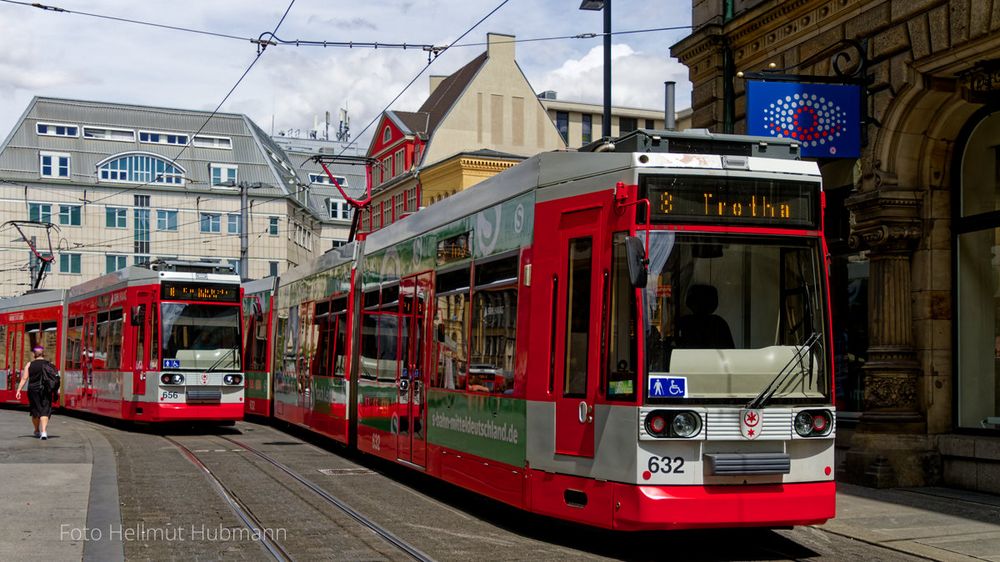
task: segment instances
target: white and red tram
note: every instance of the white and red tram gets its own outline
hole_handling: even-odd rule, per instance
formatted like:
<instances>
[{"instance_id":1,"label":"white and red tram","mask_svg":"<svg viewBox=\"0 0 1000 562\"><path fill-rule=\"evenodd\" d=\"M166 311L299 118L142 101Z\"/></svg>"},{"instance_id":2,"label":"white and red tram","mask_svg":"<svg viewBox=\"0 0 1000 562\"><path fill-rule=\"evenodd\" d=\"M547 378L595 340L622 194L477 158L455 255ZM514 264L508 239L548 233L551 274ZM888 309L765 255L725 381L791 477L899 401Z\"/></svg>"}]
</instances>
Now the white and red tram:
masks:
<instances>
[{"instance_id":1,"label":"white and red tram","mask_svg":"<svg viewBox=\"0 0 1000 562\"><path fill-rule=\"evenodd\" d=\"M799 160L797 145L789 141L735 136L638 131L597 152L545 153L325 256L319 263L293 270L280 278L274 300L272 380L275 416L493 498L533 512L602 527L625 530L814 524L835 516L833 379L821 178L816 164Z\"/></svg>"},{"instance_id":2,"label":"white and red tram","mask_svg":"<svg viewBox=\"0 0 1000 562\"><path fill-rule=\"evenodd\" d=\"M19 402L16 398L16 390L24 365L33 358L32 349L35 345L42 345L45 349L45 357L56 365L60 364L62 353L60 337L63 321L63 290L43 290L0 300L0 404L28 404L27 392L23 392Z\"/></svg>"},{"instance_id":3,"label":"white and red tram","mask_svg":"<svg viewBox=\"0 0 1000 562\"><path fill-rule=\"evenodd\" d=\"M244 383L240 359L240 279L227 264L174 261L154 261L149 267L131 266L78 285L66 291L62 404L65 408L121 419L146 422L197 421L235 421L243 418Z\"/></svg>"}]
</instances>

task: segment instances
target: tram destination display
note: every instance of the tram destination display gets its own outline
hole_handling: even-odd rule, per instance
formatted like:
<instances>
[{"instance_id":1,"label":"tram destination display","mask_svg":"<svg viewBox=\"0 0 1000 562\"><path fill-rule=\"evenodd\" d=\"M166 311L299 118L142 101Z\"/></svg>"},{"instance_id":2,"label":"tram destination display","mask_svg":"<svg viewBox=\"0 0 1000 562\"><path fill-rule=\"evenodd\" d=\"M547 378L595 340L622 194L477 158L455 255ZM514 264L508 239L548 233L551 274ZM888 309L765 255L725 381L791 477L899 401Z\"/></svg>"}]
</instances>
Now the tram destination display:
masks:
<instances>
[{"instance_id":1,"label":"tram destination display","mask_svg":"<svg viewBox=\"0 0 1000 562\"><path fill-rule=\"evenodd\" d=\"M171 300L182 300L228 302L240 302L240 286L235 284L211 283L202 283L179 281L163 281L161 285L161 298Z\"/></svg>"},{"instance_id":2,"label":"tram destination display","mask_svg":"<svg viewBox=\"0 0 1000 562\"><path fill-rule=\"evenodd\" d=\"M814 229L819 228L819 183L780 181L756 178L658 176L645 178L645 193L651 205L651 219L654 223L675 222L687 222Z\"/></svg>"}]
</instances>

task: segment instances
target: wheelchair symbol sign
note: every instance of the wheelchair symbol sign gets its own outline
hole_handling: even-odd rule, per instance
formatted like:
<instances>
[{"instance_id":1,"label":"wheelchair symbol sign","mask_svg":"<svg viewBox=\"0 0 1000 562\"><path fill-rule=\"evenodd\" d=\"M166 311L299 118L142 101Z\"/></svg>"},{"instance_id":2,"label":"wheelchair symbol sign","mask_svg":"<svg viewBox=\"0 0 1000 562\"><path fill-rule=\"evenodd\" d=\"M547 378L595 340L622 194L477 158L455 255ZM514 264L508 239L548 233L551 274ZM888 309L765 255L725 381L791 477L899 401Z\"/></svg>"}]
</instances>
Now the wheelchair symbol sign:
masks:
<instances>
[{"instance_id":1,"label":"wheelchair symbol sign","mask_svg":"<svg viewBox=\"0 0 1000 562\"><path fill-rule=\"evenodd\" d=\"M665 376L649 375L647 394L649 398L682 398L686 397L686 377Z\"/></svg>"}]
</instances>

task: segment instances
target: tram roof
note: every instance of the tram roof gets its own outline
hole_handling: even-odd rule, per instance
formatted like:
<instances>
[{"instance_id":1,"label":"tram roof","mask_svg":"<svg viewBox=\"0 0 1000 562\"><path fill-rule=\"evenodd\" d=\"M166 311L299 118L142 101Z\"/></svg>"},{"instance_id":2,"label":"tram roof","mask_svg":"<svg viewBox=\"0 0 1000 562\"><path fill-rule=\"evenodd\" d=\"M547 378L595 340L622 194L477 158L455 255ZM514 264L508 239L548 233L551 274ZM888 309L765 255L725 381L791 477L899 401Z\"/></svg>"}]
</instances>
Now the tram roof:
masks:
<instances>
[{"instance_id":1,"label":"tram roof","mask_svg":"<svg viewBox=\"0 0 1000 562\"><path fill-rule=\"evenodd\" d=\"M352 262L355 257L357 242L351 242L328 251L312 262L301 265L294 268L290 269L280 276L279 281L279 286L284 286L296 281L303 279L322 271L326 271L343 264Z\"/></svg>"},{"instance_id":2,"label":"tram roof","mask_svg":"<svg viewBox=\"0 0 1000 562\"><path fill-rule=\"evenodd\" d=\"M48 289L44 290L34 291L18 296L0 299L0 312L13 312L30 309L61 305L66 292L64 289Z\"/></svg>"},{"instance_id":3,"label":"tram roof","mask_svg":"<svg viewBox=\"0 0 1000 562\"><path fill-rule=\"evenodd\" d=\"M273 276L265 278L247 281L242 284L244 292L247 295L273 291L275 287L275 282L277 278Z\"/></svg>"},{"instance_id":4,"label":"tram roof","mask_svg":"<svg viewBox=\"0 0 1000 562\"><path fill-rule=\"evenodd\" d=\"M766 157L710 154L690 154L652 151L636 152L598 152L554 151L532 156L521 163L369 235L365 241L364 252L370 254L451 223L461 217L465 217L536 189L539 202L571 195L610 189L618 181L633 183L639 170L657 169L683 171L708 170L720 173L737 172L791 174L819 179L820 173L816 162ZM740 142L759 143L766 139L729 135ZM787 149L790 143L780 138L776 144ZM702 133L692 138L706 138Z\"/></svg>"},{"instance_id":5,"label":"tram roof","mask_svg":"<svg viewBox=\"0 0 1000 562\"><path fill-rule=\"evenodd\" d=\"M157 283L161 280L196 280L210 282L233 282L239 278L234 274L204 273L181 271L155 271L143 266L133 265L85 282L68 289L67 294L67 300L79 300L107 290L153 283Z\"/></svg>"}]
</instances>

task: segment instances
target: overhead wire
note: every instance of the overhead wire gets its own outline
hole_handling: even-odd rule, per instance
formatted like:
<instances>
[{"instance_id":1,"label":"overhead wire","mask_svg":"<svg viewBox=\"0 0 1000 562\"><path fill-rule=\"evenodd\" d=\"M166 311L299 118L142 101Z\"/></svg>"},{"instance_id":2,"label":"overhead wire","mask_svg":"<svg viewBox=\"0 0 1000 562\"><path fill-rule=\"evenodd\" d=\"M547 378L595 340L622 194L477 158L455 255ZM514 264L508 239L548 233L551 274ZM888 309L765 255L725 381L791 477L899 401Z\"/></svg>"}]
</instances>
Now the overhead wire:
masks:
<instances>
[{"instance_id":1,"label":"overhead wire","mask_svg":"<svg viewBox=\"0 0 1000 562\"><path fill-rule=\"evenodd\" d=\"M436 57L428 61L401 90L398 94L389 101L381 111L377 112L375 116L361 131L354 140L347 142L333 158L334 159L338 158L348 151L367 130L378 121L381 117L416 81L437 59ZM439 54L442 54L460 41L473 31L480 25L510 1L508 0L502 0L500 3L466 30L457 38L441 50ZM306 187L295 192L295 194L300 193L308 189L308 185ZM261 201L264 203L277 199L277 197ZM253 241L255 242L260 239L258 238Z\"/></svg>"}]
</instances>

